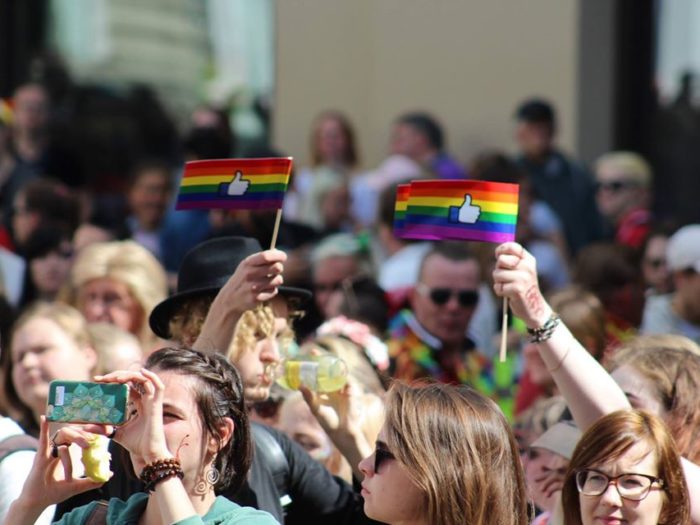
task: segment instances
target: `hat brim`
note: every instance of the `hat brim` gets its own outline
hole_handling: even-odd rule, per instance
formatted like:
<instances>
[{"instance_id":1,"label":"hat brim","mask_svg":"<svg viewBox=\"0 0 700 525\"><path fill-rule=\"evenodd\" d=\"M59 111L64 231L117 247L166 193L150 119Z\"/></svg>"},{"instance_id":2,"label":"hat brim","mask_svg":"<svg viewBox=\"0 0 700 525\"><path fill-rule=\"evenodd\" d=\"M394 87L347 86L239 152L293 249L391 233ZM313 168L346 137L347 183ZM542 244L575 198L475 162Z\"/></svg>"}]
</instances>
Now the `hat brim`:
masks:
<instances>
[{"instance_id":1,"label":"hat brim","mask_svg":"<svg viewBox=\"0 0 700 525\"><path fill-rule=\"evenodd\" d=\"M215 287L210 287L173 294L154 307L149 317L149 324L152 331L159 337L168 340L171 336L169 327L170 321L175 313L185 301L200 297L210 296L215 297L221 288ZM295 307L300 307L312 297L312 293L308 290L302 288L285 286L280 286L278 289L279 295L287 299L291 299L296 302Z\"/></svg>"}]
</instances>

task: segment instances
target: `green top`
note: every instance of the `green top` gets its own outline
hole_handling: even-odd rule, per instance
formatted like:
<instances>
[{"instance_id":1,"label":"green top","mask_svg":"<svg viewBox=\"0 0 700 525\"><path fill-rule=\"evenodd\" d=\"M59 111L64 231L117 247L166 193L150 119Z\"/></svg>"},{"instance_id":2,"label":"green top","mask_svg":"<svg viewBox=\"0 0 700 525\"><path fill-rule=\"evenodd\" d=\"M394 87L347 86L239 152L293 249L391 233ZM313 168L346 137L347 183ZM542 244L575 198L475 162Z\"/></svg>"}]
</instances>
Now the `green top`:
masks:
<instances>
[{"instance_id":1,"label":"green top","mask_svg":"<svg viewBox=\"0 0 700 525\"><path fill-rule=\"evenodd\" d=\"M196 515L177 522L173 525L278 525L277 521L268 513L249 507L242 507L222 496L218 496L208 512L203 516ZM117 498L113 498L109 501L106 519L106 525L137 525L139 520L145 509L149 496L145 493L135 493L126 502ZM66 514L56 524L61 525L83 525L98 502L92 502L84 506L79 507Z\"/></svg>"}]
</instances>

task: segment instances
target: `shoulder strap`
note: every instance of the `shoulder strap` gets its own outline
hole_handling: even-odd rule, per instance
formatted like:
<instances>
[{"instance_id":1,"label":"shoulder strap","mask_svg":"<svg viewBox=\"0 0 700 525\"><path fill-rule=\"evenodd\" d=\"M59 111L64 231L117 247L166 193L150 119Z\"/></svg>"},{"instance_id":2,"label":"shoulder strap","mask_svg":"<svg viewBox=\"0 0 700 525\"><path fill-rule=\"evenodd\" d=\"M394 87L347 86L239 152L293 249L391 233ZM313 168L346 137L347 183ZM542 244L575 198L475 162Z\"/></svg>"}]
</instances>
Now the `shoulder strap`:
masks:
<instances>
[{"instance_id":1,"label":"shoulder strap","mask_svg":"<svg viewBox=\"0 0 700 525\"><path fill-rule=\"evenodd\" d=\"M99 500L93 508L89 515L87 517L83 525L106 525L107 522L106 519L108 507L108 502L104 500Z\"/></svg>"},{"instance_id":2,"label":"shoulder strap","mask_svg":"<svg viewBox=\"0 0 700 525\"><path fill-rule=\"evenodd\" d=\"M10 436L0 441L0 462L8 456L16 452L27 450L36 451L38 447L38 440L32 436L25 434L19 434Z\"/></svg>"},{"instance_id":3,"label":"shoulder strap","mask_svg":"<svg viewBox=\"0 0 700 525\"><path fill-rule=\"evenodd\" d=\"M266 464L268 465L275 479L276 484L280 494L286 494L286 482L289 472L289 465L283 450L280 445L274 437L264 426L257 424L252 424L252 431L253 437L256 444L256 452L260 452L265 459Z\"/></svg>"}]
</instances>

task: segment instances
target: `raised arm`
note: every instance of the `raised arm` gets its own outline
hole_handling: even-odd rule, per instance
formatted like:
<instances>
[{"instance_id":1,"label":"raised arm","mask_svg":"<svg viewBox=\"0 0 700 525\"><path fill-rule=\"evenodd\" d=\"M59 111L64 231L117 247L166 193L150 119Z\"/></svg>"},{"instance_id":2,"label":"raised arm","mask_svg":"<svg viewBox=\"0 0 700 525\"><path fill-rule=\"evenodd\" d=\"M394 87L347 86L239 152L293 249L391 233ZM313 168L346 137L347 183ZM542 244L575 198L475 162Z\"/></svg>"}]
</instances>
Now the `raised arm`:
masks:
<instances>
[{"instance_id":1,"label":"raised arm","mask_svg":"<svg viewBox=\"0 0 700 525\"><path fill-rule=\"evenodd\" d=\"M600 417L616 410L629 408L630 404L622 390L607 372L575 338L563 323L558 322L550 337L536 345L540 354L559 389L566 401L578 426L584 430ZM522 319L530 330L541 328L552 318L553 311L544 299L539 288L534 257L517 243L504 243L496 249L496 266L493 273L495 294L507 297L513 314Z\"/></svg>"},{"instance_id":2,"label":"raised arm","mask_svg":"<svg viewBox=\"0 0 700 525\"><path fill-rule=\"evenodd\" d=\"M205 353L226 352L229 346L236 324L243 313L248 310L252 309L260 303L272 299L278 292L277 287L283 283L282 274L287 255L279 250L267 250L252 255L243 260L216 296L209 310L193 348Z\"/></svg>"},{"instance_id":3,"label":"raised arm","mask_svg":"<svg viewBox=\"0 0 700 525\"><path fill-rule=\"evenodd\" d=\"M622 390L607 372L576 340L563 323L559 323L549 338L537 345L540 354L569 407L579 428L584 430L600 417L616 410L630 408L630 404ZM513 314L521 318L529 328L536 329L545 325L552 315L552 310L541 294L537 279L535 258L517 243L505 243L496 249L497 262L494 272L494 288L497 295L507 297ZM691 520L693 524L700 525L700 466L681 457L691 501Z\"/></svg>"},{"instance_id":4,"label":"raised arm","mask_svg":"<svg viewBox=\"0 0 700 525\"><path fill-rule=\"evenodd\" d=\"M322 400L320 395L303 386L300 390L312 413L336 447L351 466L356 479L361 480L363 476L358 466L360 461L374 452L374 448L362 429L362 419L367 416L368 408L372 407L375 411L379 410L383 415L383 403L379 397L371 394L362 394L355 385L348 384L338 392L328 393Z\"/></svg>"}]
</instances>

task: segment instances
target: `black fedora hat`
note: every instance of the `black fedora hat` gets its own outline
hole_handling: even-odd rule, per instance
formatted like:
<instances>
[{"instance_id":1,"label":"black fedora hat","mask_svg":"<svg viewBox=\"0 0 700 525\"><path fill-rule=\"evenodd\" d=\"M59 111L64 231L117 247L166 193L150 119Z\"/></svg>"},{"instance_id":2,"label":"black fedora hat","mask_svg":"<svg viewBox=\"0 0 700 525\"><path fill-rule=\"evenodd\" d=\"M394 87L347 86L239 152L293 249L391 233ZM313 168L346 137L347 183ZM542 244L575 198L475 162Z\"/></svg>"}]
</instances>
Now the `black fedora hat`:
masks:
<instances>
[{"instance_id":1,"label":"black fedora hat","mask_svg":"<svg viewBox=\"0 0 700 525\"><path fill-rule=\"evenodd\" d=\"M155 334L166 339L170 337L169 322L179 306L186 300L209 295L214 296L220 290L243 260L250 255L263 250L256 239L244 237L219 237L200 243L189 251L184 257L178 272L177 290L174 294L155 306L149 317L149 324ZM305 289L285 286L278 287L281 296L303 302L311 298L311 292Z\"/></svg>"}]
</instances>

